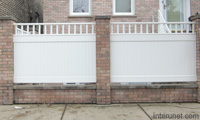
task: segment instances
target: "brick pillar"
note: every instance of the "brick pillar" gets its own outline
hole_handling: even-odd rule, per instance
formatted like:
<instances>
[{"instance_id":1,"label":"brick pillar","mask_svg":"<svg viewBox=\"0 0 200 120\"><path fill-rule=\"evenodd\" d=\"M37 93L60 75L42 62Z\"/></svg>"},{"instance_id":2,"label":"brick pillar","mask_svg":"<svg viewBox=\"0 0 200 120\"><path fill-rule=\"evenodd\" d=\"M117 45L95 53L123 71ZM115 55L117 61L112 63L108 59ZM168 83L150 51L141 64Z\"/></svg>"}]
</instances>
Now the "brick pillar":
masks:
<instances>
[{"instance_id":1,"label":"brick pillar","mask_svg":"<svg viewBox=\"0 0 200 120\"><path fill-rule=\"evenodd\" d=\"M197 55L196 59L197 63L197 67L195 68L197 68L197 72L198 86L198 97L197 95L198 99L197 97L198 102L200 102L200 15L196 14L198 15L191 16L189 19L193 22L196 22L195 29L195 31L197 35L195 36L197 36L196 47L196 57Z\"/></svg>"},{"instance_id":2,"label":"brick pillar","mask_svg":"<svg viewBox=\"0 0 200 120\"><path fill-rule=\"evenodd\" d=\"M96 63L97 83L97 104L110 104L111 102L111 96L110 79L110 18L112 17L108 16L97 16L95 17L96 23Z\"/></svg>"},{"instance_id":3,"label":"brick pillar","mask_svg":"<svg viewBox=\"0 0 200 120\"><path fill-rule=\"evenodd\" d=\"M10 17L1 17L0 15L0 104L13 104L13 81L14 65L13 48L13 34L14 30L13 23L16 23L13 21L17 21L14 18Z\"/></svg>"}]
</instances>

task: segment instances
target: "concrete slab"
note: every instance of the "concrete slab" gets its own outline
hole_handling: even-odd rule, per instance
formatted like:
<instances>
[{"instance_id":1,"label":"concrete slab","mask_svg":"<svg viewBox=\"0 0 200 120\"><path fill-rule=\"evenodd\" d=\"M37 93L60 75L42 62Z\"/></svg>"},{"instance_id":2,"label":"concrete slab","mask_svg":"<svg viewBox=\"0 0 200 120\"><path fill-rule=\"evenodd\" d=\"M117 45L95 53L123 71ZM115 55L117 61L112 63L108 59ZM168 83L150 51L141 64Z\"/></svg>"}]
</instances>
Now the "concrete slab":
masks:
<instances>
[{"instance_id":1,"label":"concrete slab","mask_svg":"<svg viewBox=\"0 0 200 120\"><path fill-rule=\"evenodd\" d=\"M49 105L51 106L45 105L32 105L28 104L30 105L1 105L0 108L0 120L60 120L65 107L65 105ZM13 108L16 106L17 107L22 107L22 109L17 109Z\"/></svg>"},{"instance_id":2,"label":"concrete slab","mask_svg":"<svg viewBox=\"0 0 200 120\"><path fill-rule=\"evenodd\" d=\"M162 115L166 116L166 113L170 118L171 116L173 117L169 120L178 120L174 118L173 118L175 113L176 117L182 116L182 119L187 119L183 117L192 117L189 119L195 120L199 120L200 118L200 104L196 103L185 103L177 104L179 103L175 104L173 103L169 104L171 103L161 104L156 103L154 104L140 104L140 105L148 114L153 120L159 117L158 114L162 114ZM164 118L163 120L165 120Z\"/></svg>"},{"instance_id":3,"label":"concrete slab","mask_svg":"<svg viewBox=\"0 0 200 120\"><path fill-rule=\"evenodd\" d=\"M63 120L149 120L149 119L141 109L135 104L128 104L124 105L110 105L106 106L90 105L67 105L66 110L64 115Z\"/></svg>"}]
</instances>

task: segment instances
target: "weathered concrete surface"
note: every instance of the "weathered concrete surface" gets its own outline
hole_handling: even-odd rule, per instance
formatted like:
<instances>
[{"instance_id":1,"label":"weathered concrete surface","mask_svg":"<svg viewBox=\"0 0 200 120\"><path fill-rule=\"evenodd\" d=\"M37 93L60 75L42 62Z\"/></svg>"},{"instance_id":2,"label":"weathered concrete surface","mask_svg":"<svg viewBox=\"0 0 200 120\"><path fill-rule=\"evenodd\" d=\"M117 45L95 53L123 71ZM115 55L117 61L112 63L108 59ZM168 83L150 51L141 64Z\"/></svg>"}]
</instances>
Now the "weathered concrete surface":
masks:
<instances>
[{"instance_id":1,"label":"weathered concrete surface","mask_svg":"<svg viewBox=\"0 0 200 120\"><path fill-rule=\"evenodd\" d=\"M149 116L154 120L156 118L154 116L154 119L153 119L153 115L158 114L167 114L171 115L174 114L178 115L177 114L181 115L182 113L183 117L186 115L192 115L193 118L190 120L199 120L200 118L200 104L198 103L185 103L177 104L179 103L175 104L174 103L172 104L168 103L164 104L165 103L161 104L156 104L157 103L153 104L140 104L141 107L147 112ZM176 119L169 119L172 120L178 120ZM162 120L166 120L168 119L164 119Z\"/></svg>"},{"instance_id":2,"label":"weathered concrete surface","mask_svg":"<svg viewBox=\"0 0 200 120\"><path fill-rule=\"evenodd\" d=\"M63 120L149 120L149 119L141 109L135 104L129 104L125 105L108 105L104 106L92 105L67 105L66 110L64 115Z\"/></svg>"},{"instance_id":3,"label":"weathered concrete surface","mask_svg":"<svg viewBox=\"0 0 200 120\"><path fill-rule=\"evenodd\" d=\"M62 120L159 120L157 119L153 119L153 115L156 114L181 114L185 115L188 114L195 115L193 114L199 115L199 118L193 118L189 120L199 120L200 118L200 104L196 103L188 103L176 104L172 103L172 104L168 103L164 104L157 103L151 104L123 104L101 105L76 105L78 104L71 105L67 104L67 105L63 104L53 105L41 104L35 105L37 104L31 105L33 104L22 105L16 104L18 105L1 105L0 108L0 120L61 120L63 113L64 115ZM20 107L22 107L22 109L16 109L14 108L15 106ZM172 120L183 120L181 119L169 119ZM151 119L147 116L150 115ZM170 120L168 119L161 119L164 120ZM66 105L66 110L65 108Z\"/></svg>"},{"instance_id":4,"label":"weathered concrete surface","mask_svg":"<svg viewBox=\"0 0 200 120\"><path fill-rule=\"evenodd\" d=\"M0 108L0 120L60 120L65 107L65 105L32 105L28 104L30 105L1 105ZM22 107L22 109L16 109L14 108L15 106L20 107Z\"/></svg>"}]
</instances>

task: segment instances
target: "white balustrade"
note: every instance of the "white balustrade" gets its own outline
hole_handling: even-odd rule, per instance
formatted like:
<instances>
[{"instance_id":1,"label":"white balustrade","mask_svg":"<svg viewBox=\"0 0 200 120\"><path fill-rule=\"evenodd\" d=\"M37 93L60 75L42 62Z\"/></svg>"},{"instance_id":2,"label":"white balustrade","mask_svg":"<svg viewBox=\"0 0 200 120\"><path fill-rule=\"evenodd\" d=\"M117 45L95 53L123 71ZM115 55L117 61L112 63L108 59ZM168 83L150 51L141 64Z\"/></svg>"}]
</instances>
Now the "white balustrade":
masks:
<instances>
[{"instance_id":1,"label":"white balustrade","mask_svg":"<svg viewBox=\"0 0 200 120\"><path fill-rule=\"evenodd\" d=\"M79 34L95 34L95 23L91 23L93 22L89 23L16 23L14 24L15 28L15 35L62 35Z\"/></svg>"},{"instance_id":2,"label":"white balustrade","mask_svg":"<svg viewBox=\"0 0 200 120\"><path fill-rule=\"evenodd\" d=\"M157 34L161 33L164 34L173 33L180 34L184 34L195 33L195 22L111 22L111 34L145 34L153 34L151 33ZM161 27L162 26L164 27Z\"/></svg>"}]
</instances>

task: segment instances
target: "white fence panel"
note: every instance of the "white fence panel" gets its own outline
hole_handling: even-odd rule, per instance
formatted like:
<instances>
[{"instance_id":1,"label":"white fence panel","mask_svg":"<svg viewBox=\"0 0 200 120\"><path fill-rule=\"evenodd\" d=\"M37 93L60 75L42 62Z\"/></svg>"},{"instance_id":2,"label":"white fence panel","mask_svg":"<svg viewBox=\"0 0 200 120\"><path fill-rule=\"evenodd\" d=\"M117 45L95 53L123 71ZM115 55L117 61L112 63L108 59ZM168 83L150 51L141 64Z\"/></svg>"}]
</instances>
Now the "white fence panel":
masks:
<instances>
[{"instance_id":1,"label":"white fence panel","mask_svg":"<svg viewBox=\"0 0 200 120\"><path fill-rule=\"evenodd\" d=\"M14 38L14 82L17 83L77 83L96 82L96 38L94 34L90 35L70 35L66 36L66 35L61 36L51 35L52 36L46 35L15 35Z\"/></svg>"},{"instance_id":2,"label":"white fence panel","mask_svg":"<svg viewBox=\"0 0 200 120\"><path fill-rule=\"evenodd\" d=\"M195 81L197 80L196 71L196 34L129 34L123 35L125 34L112 34L111 37L111 81L114 82L182 82Z\"/></svg>"}]
</instances>

